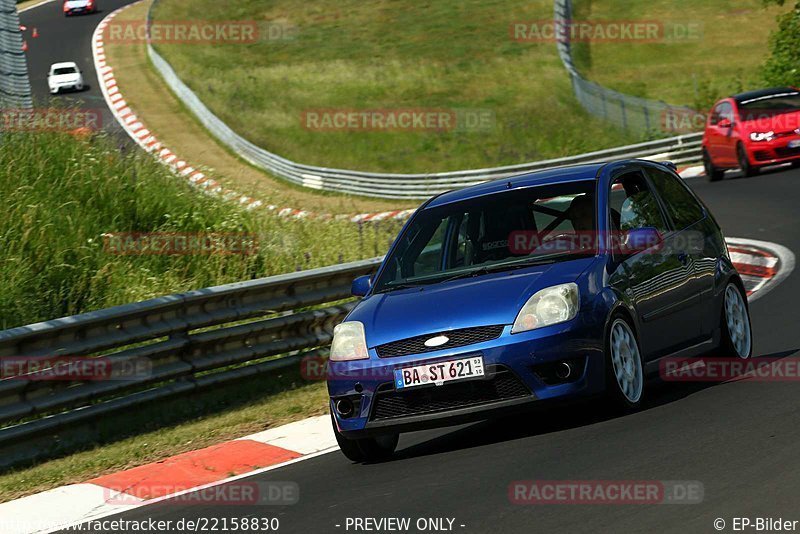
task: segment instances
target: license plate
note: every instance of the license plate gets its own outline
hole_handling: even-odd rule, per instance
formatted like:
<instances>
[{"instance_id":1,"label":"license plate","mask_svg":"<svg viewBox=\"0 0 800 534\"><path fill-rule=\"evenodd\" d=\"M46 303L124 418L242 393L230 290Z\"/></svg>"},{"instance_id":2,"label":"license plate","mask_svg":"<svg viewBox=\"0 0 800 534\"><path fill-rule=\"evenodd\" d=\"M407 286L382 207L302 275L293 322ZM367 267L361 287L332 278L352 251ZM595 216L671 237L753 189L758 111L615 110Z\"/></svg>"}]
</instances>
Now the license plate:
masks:
<instances>
[{"instance_id":1,"label":"license plate","mask_svg":"<svg viewBox=\"0 0 800 534\"><path fill-rule=\"evenodd\" d=\"M800 140L793 140L788 143L788 148L796 148L800 147Z\"/></svg>"},{"instance_id":2,"label":"license plate","mask_svg":"<svg viewBox=\"0 0 800 534\"><path fill-rule=\"evenodd\" d=\"M486 376L482 357L478 356L462 359L428 364L399 369L394 371L396 389L404 389L432 384L439 385L452 381Z\"/></svg>"}]
</instances>

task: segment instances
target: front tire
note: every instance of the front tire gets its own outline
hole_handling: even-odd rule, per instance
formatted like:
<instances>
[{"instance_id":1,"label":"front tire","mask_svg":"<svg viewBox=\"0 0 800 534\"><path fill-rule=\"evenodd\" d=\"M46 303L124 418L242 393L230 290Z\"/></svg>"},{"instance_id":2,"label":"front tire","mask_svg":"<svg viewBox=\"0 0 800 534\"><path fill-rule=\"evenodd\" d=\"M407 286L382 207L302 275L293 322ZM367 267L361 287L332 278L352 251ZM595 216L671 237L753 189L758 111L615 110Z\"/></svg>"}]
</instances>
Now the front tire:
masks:
<instances>
[{"instance_id":1,"label":"front tire","mask_svg":"<svg viewBox=\"0 0 800 534\"><path fill-rule=\"evenodd\" d=\"M399 439L399 434L354 439L350 439L342 435L338 430L333 414L331 414L333 429L337 443L342 453L350 460L357 463L368 462L378 462L390 459L396 449Z\"/></svg>"},{"instance_id":2,"label":"front tire","mask_svg":"<svg viewBox=\"0 0 800 534\"><path fill-rule=\"evenodd\" d=\"M759 167L752 166L747 155L746 150L743 144L739 143L737 146L737 157L740 168L744 176L749 177L756 175L759 171Z\"/></svg>"},{"instance_id":3,"label":"front tire","mask_svg":"<svg viewBox=\"0 0 800 534\"><path fill-rule=\"evenodd\" d=\"M748 304L739 286L733 282L728 282L723 299L721 323L720 327L722 336L721 351L723 357L739 358L745 360L752 356L752 330Z\"/></svg>"},{"instance_id":4,"label":"front tire","mask_svg":"<svg viewBox=\"0 0 800 534\"><path fill-rule=\"evenodd\" d=\"M703 157L702 155L704 170L707 176L711 182L714 182L722 180L724 176L724 170L714 167L713 162L709 154L706 149L703 149Z\"/></svg>"},{"instance_id":5,"label":"front tire","mask_svg":"<svg viewBox=\"0 0 800 534\"><path fill-rule=\"evenodd\" d=\"M607 393L612 403L617 407L627 410L635 410L640 407L644 393L645 378L639 342L633 329L626 318L619 314L614 316L606 341Z\"/></svg>"}]
</instances>

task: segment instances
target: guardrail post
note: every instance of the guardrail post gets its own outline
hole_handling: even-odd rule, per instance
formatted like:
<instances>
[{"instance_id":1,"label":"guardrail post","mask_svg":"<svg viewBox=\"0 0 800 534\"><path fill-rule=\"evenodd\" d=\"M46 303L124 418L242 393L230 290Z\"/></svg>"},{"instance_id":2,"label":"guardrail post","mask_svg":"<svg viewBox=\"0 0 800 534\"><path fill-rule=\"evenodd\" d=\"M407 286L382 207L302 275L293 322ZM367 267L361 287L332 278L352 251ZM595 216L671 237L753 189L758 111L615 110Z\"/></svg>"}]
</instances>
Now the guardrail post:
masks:
<instances>
[{"instance_id":1,"label":"guardrail post","mask_svg":"<svg viewBox=\"0 0 800 534\"><path fill-rule=\"evenodd\" d=\"M621 96L619 100L620 104L621 113L622 121L622 125L624 129L628 129L626 110L625 102L623 98Z\"/></svg>"}]
</instances>

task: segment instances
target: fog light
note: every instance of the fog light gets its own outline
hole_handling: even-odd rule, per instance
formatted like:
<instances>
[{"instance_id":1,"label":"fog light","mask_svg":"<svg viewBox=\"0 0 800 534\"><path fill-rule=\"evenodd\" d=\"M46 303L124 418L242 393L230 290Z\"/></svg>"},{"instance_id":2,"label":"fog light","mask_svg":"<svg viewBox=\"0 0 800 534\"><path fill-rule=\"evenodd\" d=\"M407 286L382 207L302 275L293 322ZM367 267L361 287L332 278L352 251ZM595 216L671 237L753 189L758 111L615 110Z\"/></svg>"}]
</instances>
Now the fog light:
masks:
<instances>
[{"instance_id":1,"label":"fog light","mask_svg":"<svg viewBox=\"0 0 800 534\"><path fill-rule=\"evenodd\" d=\"M547 385L555 385L569 383L577 381L583 374L586 363L586 357L579 357L541 364L532 366L532 371L536 374L537 378Z\"/></svg>"},{"instance_id":2,"label":"fog light","mask_svg":"<svg viewBox=\"0 0 800 534\"><path fill-rule=\"evenodd\" d=\"M559 379L564 380L568 379L572 374L573 370L571 364L567 362L559 362L556 367L556 375Z\"/></svg>"},{"instance_id":3,"label":"fog light","mask_svg":"<svg viewBox=\"0 0 800 534\"><path fill-rule=\"evenodd\" d=\"M337 412L341 417L345 418L350 417L353 413L353 404L351 400L346 398L344 399L340 399L335 402L335 408Z\"/></svg>"}]
</instances>

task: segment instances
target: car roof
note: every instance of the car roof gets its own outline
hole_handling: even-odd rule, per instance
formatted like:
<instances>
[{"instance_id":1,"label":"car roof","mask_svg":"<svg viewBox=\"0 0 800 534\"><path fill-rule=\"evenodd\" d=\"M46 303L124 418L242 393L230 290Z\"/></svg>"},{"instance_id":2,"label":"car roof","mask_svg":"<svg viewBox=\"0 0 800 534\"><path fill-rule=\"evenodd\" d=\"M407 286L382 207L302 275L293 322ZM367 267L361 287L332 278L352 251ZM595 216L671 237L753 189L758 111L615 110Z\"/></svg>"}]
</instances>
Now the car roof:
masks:
<instances>
[{"instance_id":1,"label":"car roof","mask_svg":"<svg viewBox=\"0 0 800 534\"><path fill-rule=\"evenodd\" d=\"M77 64L73 62L62 62L58 63L55 63L51 65L51 69L57 68L61 68L72 67L77 68Z\"/></svg>"},{"instance_id":2,"label":"car roof","mask_svg":"<svg viewBox=\"0 0 800 534\"><path fill-rule=\"evenodd\" d=\"M735 95L732 97L736 102L738 104L751 100L787 93L796 93L799 91L795 88L785 86L787 87L778 87L758 90L746 92Z\"/></svg>"},{"instance_id":3,"label":"car roof","mask_svg":"<svg viewBox=\"0 0 800 534\"><path fill-rule=\"evenodd\" d=\"M510 189L508 183L512 184L512 188L516 188L547 185L572 181L595 180L605 163L593 163L543 170L494 180L462 189L444 193L434 198L425 208L433 207L492 194Z\"/></svg>"}]
</instances>

